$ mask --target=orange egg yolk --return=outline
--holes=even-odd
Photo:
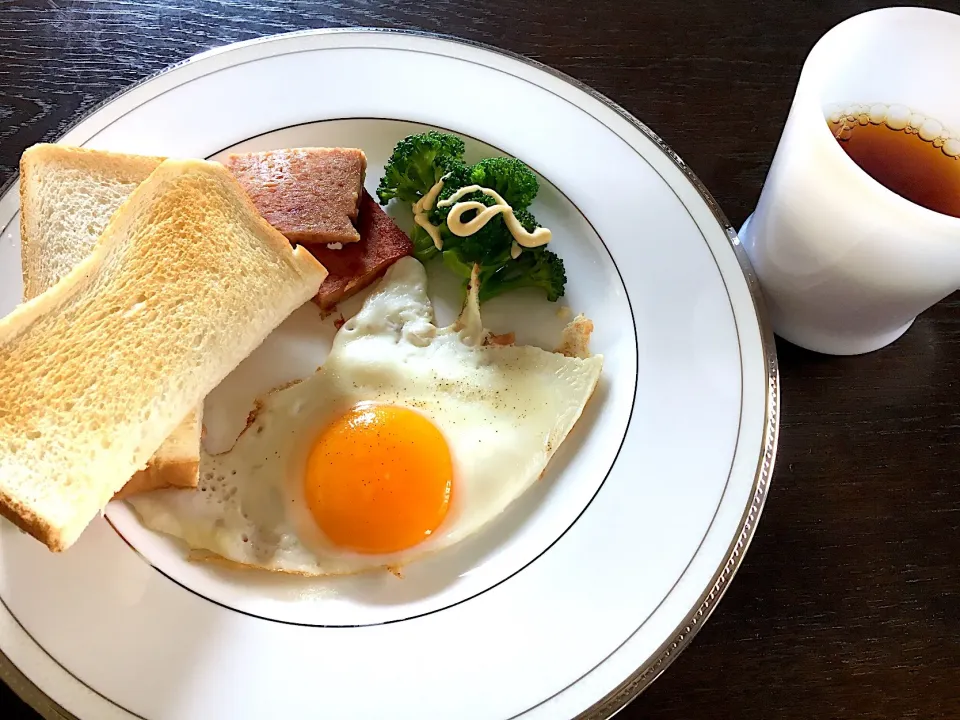
[[[414,546],[430,535],[443,521],[451,501],[453,473],[451,455],[442,434],[427,418],[410,409],[387,405],[361,405],[352,409],[325,428],[316,440],[308,459],[305,476],[305,495],[309,509],[323,532],[337,545],[361,553],[392,553]]]

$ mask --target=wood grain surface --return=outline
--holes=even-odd
[[[960,561],[960,455],[959,451],[960,297],[954,296],[923,315],[905,337],[889,348],[858,358],[828,358],[779,344],[784,404],[780,450],[773,487],[755,540],[728,594],[693,644],[653,686],[622,713],[622,718],[960,718]],[[388,26],[451,33],[525,54],[563,71],[605,93],[648,124],[677,151],[712,191],[736,227],[756,202],[788,108],[803,58],[822,33],[851,14],[886,4],[851,0],[788,1],[564,0],[543,4],[520,0],[457,0],[293,2],[270,0],[167,2],[159,0],[0,2],[0,185],[12,176],[22,150],[37,141],[54,139],[78,116],[118,90],[171,63],[224,43],[302,28],[341,26]],[[7,688],[0,686],[0,718],[37,718]],[[960,12],[956,0],[929,4]]]

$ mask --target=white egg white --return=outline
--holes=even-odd
[[[182,539],[191,549],[207,551],[231,561],[268,570],[311,575],[348,574],[381,567],[401,567],[420,556],[454,545],[490,522],[540,477],[552,455],[573,427],[597,385],[603,357],[573,358],[533,347],[486,345],[474,291],[458,321],[447,328],[435,327],[422,264],[411,257],[394,263],[358,313],[339,330],[324,366],[309,379],[266,396],[260,404],[254,420],[227,454],[201,456],[201,487],[196,491],[160,491],[128,500],[147,527]],[[387,555],[365,555],[338,548],[323,535],[306,508],[302,488],[306,459],[319,432],[339,415],[363,401],[411,407],[429,418],[446,438],[454,463],[454,487],[449,513],[439,528],[422,543],[405,551]]]

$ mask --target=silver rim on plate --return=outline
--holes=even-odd
[[[758,280],[734,229],[707,188],[674,151],[648,127],[615,102],[575,78],[527,57],[486,44],[438,33],[380,28],[355,27],[302,30],[258,38],[211,49],[164,68],[115,93],[76,118],[60,135],[65,133],[106,106],[139,87],[188,63],[244,47],[296,36],[342,33],[384,33],[429,38],[468,46],[507,57],[547,73],[580,90],[610,108],[655,144],[674,164],[697,191],[726,233],[749,288],[759,325],[767,375],[763,447],[754,478],[750,505],[742,515],[739,534],[729,547],[724,562],[717,570],[709,587],[702,595],[698,605],[679,625],[654,656],[627,678],[615,689],[578,716],[578,720],[597,720],[610,717],[631,702],[662,674],[691,641],[715,609],[741,564],[754,535],[769,489],[778,444],[780,391],[778,364],[773,332],[766,314]],[[19,670],[0,649],[0,678],[25,702],[47,720],[81,720],[52,699]],[[20,177],[15,173],[0,190],[1,198]]]

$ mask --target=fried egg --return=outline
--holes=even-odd
[[[230,451],[219,455],[201,454],[201,484],[197,491],[164,490],[128,499],[146,527],[182,539],[193,551],[204,551],[236,563],[273,571],[312,575],[350,574],[376,568],[399,568],[424,555],[455,545],[494,520],[542,475],[551,458],[573,427],[601,377],[602,356],[571,357],[534,347],[491,345],[481,322],[474,284],[459,320],[449,327],[435,327],[423,266],[411,257],[394,263],[354,317],[339,329],[325,365],[309,379],[271,393],[260,401],[249,424]]]

